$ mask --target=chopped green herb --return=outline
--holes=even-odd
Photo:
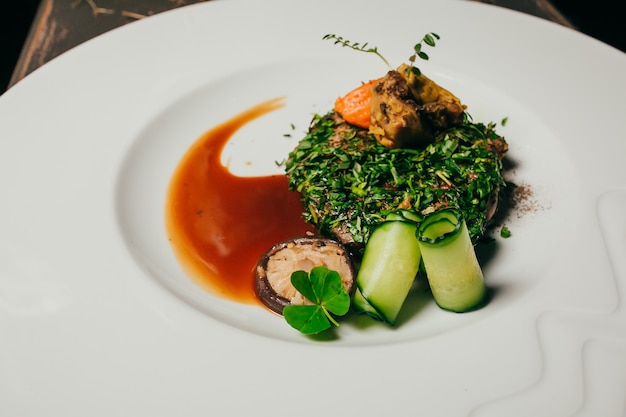
[[[509,238],[511,235],[511,233],[508,227],[505,226],[501,228],[500,232],[500,236],[503,238]]]
[[[283,137],[288,137],[288,138],[292,137],[292,134],[290,133],[287,133],[283,134]],[[296,128],[294,124],[293,123],[289,126],[291,126],[291,130],[294,131]]]
[[[506,125],[508,121],[508,117],[504,117],[501,121],[501,125],[504,126]]]
[[[350,305],[350,297],[342,283],[339,273],[323,266],[319,266],[312,269],[310,274],[300,270],[292,273],[291,278],[292,285],[312,304],[308,305],[294,305],[286,306],[283,310],[283,315],[286,321],[294,328],[305,334],[316,334],[328,329],[333,325],[340,326],[333,316],[343,316],[348,312]]]
[[[506,186],[501,174],[502,163],[497,150],[506,146],[506,141],[495,132],[493,124],[471,123],[469,116],[462,126],[447,129],[437,134],[434,142],[423,149],[389,149],[379,144],[369,131],[341,122],[332,111],[323,116],[315,115],[308,133],[290,154],[285,166],[290,189],[301,193],[305,208],[304,219],[316,226],[320,234],[331,237],[335,231],[342,230],[351,235],[356,243],[365,244],[371,232],[389,213],[401,208],[408,208],[422,214],[444,206],[458,207],[463,213],[474,242],[482,235],[488,225],[487,208],[490,198]]]

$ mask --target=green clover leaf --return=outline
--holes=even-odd
[[[294,328],[305,334],[316,334],[328,329],[333,325],[340,326],[332,315],[343,316],[348,312],[350,305],[350,297],[345,288],[338,272],[329,270],[326,266],[319,266],[312,269],[310,273],[303,271],[296,271],[292,273],[291,278],[292,285],[312,304],[286,306],[283,310],[283,315],[286,321]]]

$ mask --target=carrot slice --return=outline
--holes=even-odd
[[[336,99],[334,108],[336,112],[340,114],[345,121],[351,124],[364,128],[369,128],[370,122],[370,105],[371,93],[372,87],[381,79],[375,79],[361,85],[348,93],[342,97]]]

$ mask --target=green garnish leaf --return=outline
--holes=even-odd
[[[511,235],[510,229],[507,227],[505,226],[501,228],[500,232],[500,236],[503,238],[509,238]]]
[[[431,32],[427,34],[426,34],[423,39],[423,42],[432,47],[436,46],[435,45],[435,39],[439,40],[440,38],[440,36],[435,33]]]
[[[331,323],[321,307],[317,305],[291,305],[293,306],[288,306],[283,309],[283,315],[288,323],[294,328],[305,334],[316,334],[328,329],[331,327]]]
[[[292,273],[291,278],[291,283],[304,297],[310,301],[315,304],[319,304],[319,299],[313,286],[312,279],[308,273],[304,271],[300,270]]]
[[[423,37],[421,41],[414,46],[414,54],[410,56],[408,60],[411,64],[410,70],[416,75],[420,75],[421,71],[413,65],[417,57],[423,60],[428,61],[430,56],[422,50],[423,47],[422,42],[427,45],[431,47],[435,47],[436,41],[440,39],[439,35],[433,32],[429,32]]]
[[[283,310],[283,315],[286,321],[294,328],[305,334],[316,334],[328,329],[332,325],[339,326],[333,315],[342,316],[348,312],[350,305],[350,297],[342,283],[339,273],[323,266],[319,266],[312,269],[309,275],[304,271],[296,271],[291,274],[291,283],[312,305],[294,305],[286,306]]]

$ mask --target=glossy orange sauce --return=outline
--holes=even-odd
[[[251,108],[208,131],[195,142],[181,160],[171,180],[166,199],[166,226],[169,238],[176,254],[183,267],[193,280],[209,291],[231,300],[243,303],[254,303],[258,301],[254,293],[254,269],[259,258],[268,249],[278,242],[314,230],[301,217],[302,205],[297,194],[288,190],[287,180],[284,175],[256,177],[236,177],[220,161],[222,149],[232,135],[245,124],[284,105],[282,99],[273,99]]]

